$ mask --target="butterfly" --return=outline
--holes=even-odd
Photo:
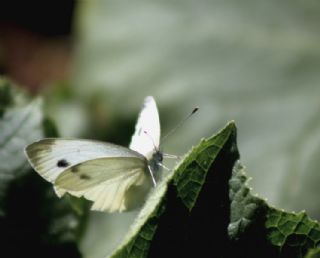
[[[91,210],[105,211],[110,212],[121,212],[135,209],[143,204],[150,189],[156,185],[156,179],[162,165],[163,155],[159,149],[160,143],[160,123],[158,111],[154,98],[148,95],[145,99],[136,124],[129,148],[109,143],[91,140],[79,139],[47,138],[40,140],[29,145],[24,149],[29,162],[35,171],[46,180],[52,183],[56,194],[61,198],[66,192],[77,197],[83,197],[93,202]]]

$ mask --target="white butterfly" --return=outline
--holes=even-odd
[[[124,147],[108,143],[90,140],[49,138],[38,141],[27,146],[25,152],[32,167],[45,179],[53,184],[55,191],[59,197],[63,196],[66,192],[74,196],[83,197],[93,202],[91,209],[95,210],[113,212],[120,212],[130,210],[142,205],[148,192],[156,183],[155,176],[162,164],[162,154],[159,150],[160,140],[160,122],[157,107],[153,97],[150,96],[145,98],[143,107],[140,113],[129,148]]]

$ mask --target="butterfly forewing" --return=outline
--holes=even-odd
[[[160,142],[160,123],[158,111],[155,100],[150,96],[145,98],[143,106],[139,115],[134,134],[132,137],[131,142],[129,148],[138,152],[145,156],[148,159],[150,159],[155,149],[158,149]]]
[[[130,157],[143,159],[142,155],[127,148],[108,143],[89,140],[57,139],[44,139],[27,146],[25,151],[29,161],[35,170],[48,181],[54,183],[54,182],[60,174],[68,168],[89,160],[101,158]]]

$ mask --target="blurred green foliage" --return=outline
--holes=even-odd
[[[315,248],[315,249],[310,250],[306,256],[304,257],[307,258],[319,258],[320,256],[320,250],[319,248]]]
[[[0,105],[2,109],[2,115],[0,119],[0,220],[2,253],[10,257],[55,257],[59,256],[82,257],[77,245],[86,221],[86,208],[84,203],[80,204],[78,211],[73,210],[66,198],[60,200],[55,194],[50,184],[41,179],[30,167],[24,154],[25,145],[44,137],[57,136],[57,132],[52,123],[42,114],[42,102],[39,98],[31,101],[25,94],[6,79],[0,79]]]

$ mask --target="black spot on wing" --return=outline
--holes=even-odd
[[[70,165],[67,160],[63,159],[62,159],[58,161],[57,164],[58,167],[66,167]]]
[[[80,177],[80,179],[87,180],[91,179],[91,177],[89,175],[85,174],[81,174]]]

